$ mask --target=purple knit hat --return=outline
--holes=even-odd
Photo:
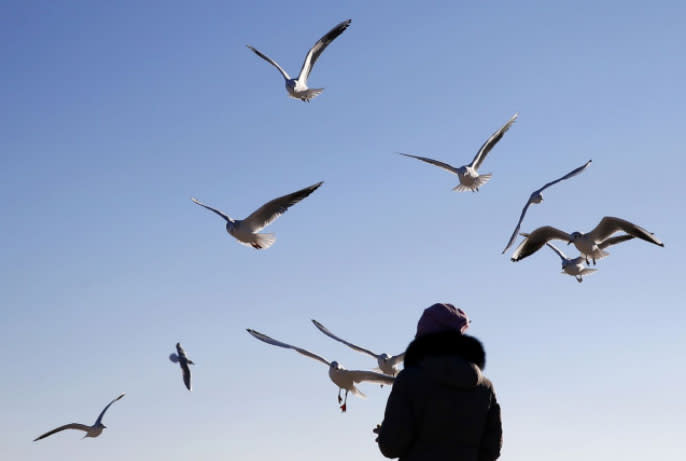
[[[418,322],[415,339],[425,335],[445,331],[457,331],[463,334],[467,329],[471,321],[463,310],[447,303],[437,303],[425,309]]]

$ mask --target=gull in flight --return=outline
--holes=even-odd
[[[608,255],[600,246],[611,235],[619,231],[623,231],[630,235],[662,247],[665,245],[651,233],[639,226],[628,221],[614,217],[604,217],[596,227],[588,233],[574,232],[569,234],[551,226],[540,227],[529,234],[527,238],[520,244],[512,255],[511,260],[515,262],[525,258],[539,250],[548,241],[556,239],[565,241],[569,244],[573,243],[585,259],[588,265],[590,257],[595,265],[597,259],[599,259]]]
[[[506,124],[488,138],[481,147],[476,155],[470,164],[456,168],[446,163],[428,158],[406,153],[400,153],[398,154],[413,158],[432,164],[450,172],[458,176],[460,184],[452,189],[460,192],[470,190],[473,192],[477,190],[491,179],[492,173],[483,174],[479,175],[478,170],[487,155],[495,145],[509,129],[518,117],[517,112]]]
[[[247,47],[253,51],[253,52],[277,68],[285,80],[286,88],[290,97],[295,99],[299,99],[305,102],[309,102],[313,98],[323,92],[324,88],[307,88],[307,80],[312,68],[319,57],[329,44],[347,29],[351,22],[351,18],[340,23],[334,27],[326,34],[316,42],[314,46],[310,49],[306,56],[299,74],[297,78],[291,78],[287,72],[275,61],[248,44]]]
[[[573,259],[567,258],[564,253],[551,243],[546,241],[546,245],[554,251],[561,258],[562,264],[562,272],[575,277],[578,282],[581,283],[584,275],[589,275],[598,270],[584,266],[585,258],[581,256]],[[609,238],[598,245],[598,249],[603,249],[609,246],[629,240],[635,237],[627,234]],[[527,238],[528,234],[521,234]]]
[[[520,229],[521,224],[528,209],[531,204],[538,204],[543,201],[542,192],[547,188],[557,183],[577,175],[587,168],[592,163],[591,159],[583,165],[575,169],[563,176],[553,181],[549,182],[542,187],[532,193],[531,194],[521,213],[519,220],[505,248],[501,254],[504,254],[513,244]]]
[[[192,390],[191,381],[191,373],[189,365],[195,365],[193,361],[187,358],[185,351],[182,347],[180,343],[177,342],[176,345],[177,354],[170,354],[169,359],[174,363],[179,363],[180,367],[182,371],[183,379],[185,385],[190,392]]]
[[[398,372],[397,365],[404,360],[404,353],[390,357],[387,353],[378,354],[344,340],[338,337],[331,332],[324,326],[316,320],[312,319],[313,324],[323,333],[331,338],[344,344],[356,351],[372,356],[377,360],[378,366],[377,370],[389,376],[395,376]]]
[[[339,405],[342,402],[340,409],[345,413],[346,407],[348,391],[363,398],[367,397],[355,386],[356,383],[365,382],[370,382],[382,384],[391,384],[395,381],[393,377],[371,371],[351,370],[347,370],[335,361],[330,362],[322,357],[301,348],[284,343],[251,329],[246,329],[250,334],[256,338],[269,344],[285,348],[292,349],[308,357],[312,358],[321,362],[329,367],[329,378],[339,387],[338,398]],[[341,399],[341,389],[345,389],[345,398]]]
[[[193,202],[215,213],[223,218],[226,222],[226,230],[242,244],[247,246],[251,246],[256,249],[264,249],[268,248],[275,242],[276,238],[273,233],[257,233],[270,224],[285,212],[290,207],[308,196],[324,183],[319,181],[318,183],[295,192],[272,200],[263,205],[249,216],[243,220],[233,219],[223,212],[202,203],[195,198],[191,198]]]
[[[105,413],[112,404],[124,397],[125,393],[123,393],[111,401],[102,411],[93,425],[89,426],[78,423],[73,423],[64,425],[50,431],[34,439],[34,442],[40,440],[58,432],[68,429],[77,429],[86,432],[83,438],[90,437],[94,438],[100,435],[106,426],[102,424],[102,419]]]

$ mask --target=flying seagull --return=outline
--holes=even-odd
[[[561,258],[562,266],[562,272],[575,277],[578,282],[581,283],[584,275],[589,275],[598,269],[588,268],[584,265],[585,258],[581,256],[573,259],[567,258],[564,253],[551,243],[546,241],[546,245],[554,251]],[[635,238],[631,235],[627,234],[609,238],[598,245],[601,250],[609,246]],[[528,234],[521,234],[527,238]]]
[[[183,379],[186,388],[190,391],[192,390],[191,381],[191,373],[189,365],[195,365],[193,361],[188,359],[184,349],[178,341],[176,345],[177,354],[170,354],[169,359],[174,363],[179,363],[180,367],[182,371]]]
[[[476,155],[470,164],[456,168],[446,163],[428,158],[406,153],[400,153],[398,154],[413,158],[432,164],[457,175],[459,179],[460,184],[452,189],[460,192],[470,190],[473,192],[477,190],[491,179],[492,173],[483,174],[479,175],[478,170],[487,155],[495,145],[509,129],[519,115],[516,112],[506,124],[488,138],[481,147]]]
[[[34,442],[40,440],[58,432],[68,429],[77,429],[86,432],[83,438],[90,437],[94,438],[99,436],[106,426],[102,424],[102,419],[105,413],[112,404],[124,397],[125,393],[123,393],[111,401],[102,411],[93,425],[89,426],[78,423],[73,423],[64,425],[45,433],[33,440]]]
[[[563,176],[553,181],[549,182],[542,187],[532,193],[531,194],[521,213],[519,220],[506,246],[501,254],[504,254],[513,244],[520,229],[521,224],[528,209],[531,204],[537,204],[543,202],[542,192],[547,188],[557,183],[577,175],[587,168],[592,163],[591,159],[583,165],[575,169]]]
[[[247,246],[251,246],[256,249],[264,249],[268,248],[275,242],[276,238],[273,233],[257,233],[270,224],[285,212],[290,207],[308,196],[324,183],[319,181],[318,183],[295,192],[272,200],[263,205],[249,216],[243,220],[233,219],[223,212],[202,203],[195,198],[191,198],[193,202],[221,216],[226,222],[226,230],[242,244]]]
[[[246,329],[250,334],[256,338],[269,344],[285,348],[292,349],[308,357],[312,358],[321,362],[329,367],[329,378],[339,387],[338,398],[339,405],[342,401],[341,409],[344,413],[348,407],[346,405],[347,401],[348,391],[363,398],[366,397],[354,384],[364,382],[370,382],[382,384],[391,384],[395,381],[393,377],[371,371],[351,370],[347,370],[335,361],[330,362],[324,358],[301,348],[284,343],[251,329]],[[345,398],[341,399],[341,389],[345,389]]]
[[[387,353],[377,354],[369,350],[344,340],[338,337],[331,332],[323,325],[316,320],[312,319],[313,324],[323,333],[331,338],[344,344],[356,351],[372,356],[377,360],[378,366],[377,370],[389,376],[395,376],[398,372],[397,365],[404,360],[404,353],[398,354],[400,355],[390,356]]]
[[[314,44],[307,54],[303,63],[300,73],[297,78],[291,78],[289,75],[278,63],[250,45],[245,45],[256,54],[277,68],[285,80],[286,88],[290,97],[307,102],[318,95],[323,92],[324,88],[316,88],[310,89],[307,85],[307,80],[316,61],[329,44],[347,29],[351,22],[351,18],[340,23],[334,27]]]
[[[547,242],[554,239],[566,241],[570,245],[572,242],[589,264],[589,257],[595,265],[596,260],[609,255],[598,246],[615,232],[622,231],[628,234],[664,248],[664,244],[651,233],[639,226],[628,221],[614,217],[604,217],[596,227],[588,233],[574,232],[569,234],[551,226],[544,226],[535,230],[520,244],[512,255],[511,260],[515,262],[525,258],[539,250]]]

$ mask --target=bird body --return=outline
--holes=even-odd
[[[114,399],[102,410],[94,424],[90,426],[78,423],[72,423],[61,426],[39,436],[34,441],[40,440],[58,432],[69,429],[81,430],[86,433],[83,438],[94,438],[99,436],[106,427],[102,422],[103,417],[105,413],[112,404],[124,397],[125,393],[123,393]]]
[[[361,382],[372,382],[382,384],[392,384],[394,380],[393,377],[371,371],[355,370],[347,370],[335,361],[330,362],[324,358],[318,355],[301,348],[276,340],[264,334],[251,329],[246,329],[253,337],[269,344],[284,348],[295,350],[301,354],[319,361],[328,366],[328,374],[332,382],[337,385],[339,389],[338,398],[340,404],[342,401],[341,409],[344,413],[347,408],[347,395],[350,392],[363,398],[366,396],[354,385]],[[345,390],[345,397],[343,400],[340,395],[341,390]]]
[[[322,324],[316,320],[312,319],[313,324],[323,333],[331,338],[344,344],[356,351],[372,356],[377,360],[378,370],[387,375],[394,376],[398,373],[397,365],[404,359],[404,353],[398,354],[400,355],[390,356],[387,353],[377,354],[365,348],[361,347],[342,339],[331,332]]]
[[[184,350],[179,342],[177,342],[176,345],[177,354],[172,353],[169,357],[170,361],[174,363],[178,363],[182,371],[182,375],[184,383],[186,387],[189,391],[192,391],[191,374],[189,365],[195,365],[193,361],[188,358]]]
[[[575,169],[563,176],[546,184],[532,193],[531,194],[521,213],[519,220],[506,246],[502,252],[503,255],[513,244],[520,229],[523,220],[529,206],[533,204],[540,204],[543,200],[542,192],[547,188],[562,181],[577,175],[587,168],[592,163],[591,159],[583,165]]]
[[[516,112],[507,123],[494,133],[486,140],[470,163],[457,168],[444,162],[425,157],[404,153],[398,153],[404,156],[414,158],[439,167],[458,176],[459,184],[452,189],[456,191],[477,191],[492,178],[492,173],[479,174],[478,170],[490,151],[509,129],[518,117]]]
[[[195,198],[191,198],[193,202],[209,210],[222,217],[226,222],[226,231],[236,239],[241,244],[252,247],[256,249],[264,249],[268,248],[275,242],[276,238],[273,233],[259,233],[259,231],[270,224],[280,216],[287,211],[289,207],[297,203],[309,195],[323,184],[323,182],[319,182],[313,185],[272,200],[263,205],[246,218],[242,220],[233,219],[225,213],[215,208],[209,206],[199,201]]]
[[[569,244],[573,243],[587,262],[590,258],[593,262],[610,254],[602,250],[607,246],[602,244],[614,233],[622,231],[629,235],[663,247],[664,243],[659,240],[651,233],[639,226],[623,219],[614,217],[604,217],[592,231],[585,233],[576,231],[570,234],[551,226],[543,226],[528,234],[525,240],[520,244],[512,255],[511,260],[515,262],[525,258],[534,253],[550,240],[560,240],[565,241]]]
[[[298,77],[293,78],[275,61],[255,48],[249,45],[246,46],[260,57],[274,66],[284,78],[286,90],[291,98],[302,100],[304,102],[310,102],[310,100],[323,92],[324,88],[309,88],[307,85],[307,80],[314,64],[326,47],[349,27],[351,20],[349,19],[334,26],[330,31],[317,41],[307,54]]]

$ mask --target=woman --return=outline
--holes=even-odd
[[[439,461],[444,460],[459,461],[490,461],[499,458],[502,444],[502,432],[500,410],[492,384],[481,372],[485,365],[485,351],[478,339],[462,334],[469,327],[469,319],[463,311],[450,304],[438,303],[426,309],[419,320],[415,340],[409,345],[405,354],[404,368],[397,376],[388,400],[382,425],[375,430],[379,435],[377,440],[382,454],[389,458],[398,458],[402,461]]]

